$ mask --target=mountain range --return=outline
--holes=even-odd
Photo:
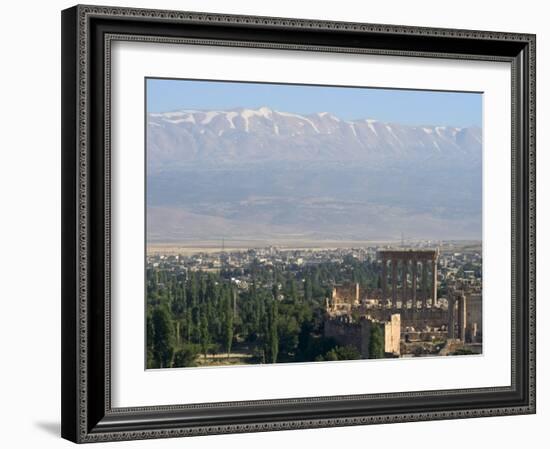
[[[256,109],[239,108],[228,110],[186,110],[147,114],[147,235],[150,242],[178,242],[198,240],[243,239],[268,241],[295,240],[367,240],[399,238],[402,233],[411,238],[446,239],[481,239],[481,205],[482,135],[481,128],[390,123],[370,119],[344,120],[328,112],[303,115],[263,107]]]
[[[220,163],[229,162],[276,161],[361,161],[377,163],[402,159],[423,160],[427,158],[444,158],[477,161],[481,158],[481,129],[476,127],[461,128],[449,126],[411,126],[394,123],[386,123],[370,119],[346,121],[326,112],[308,115],[277,111],[264,107],[257,109],[236,109],[225,111],[207,111],[189,110],[161,113],[149,113],[148,118],[148,162],[150,167],[161,167],[166,164],[194,161]]]

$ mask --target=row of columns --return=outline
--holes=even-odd
[[[382,301],[388,301],[388,262],[390,262],[391,276],[390,293],[391,307],[396,309],[397,305],[398,296],[400,296],[403,308],[410,299],[414,308],[417,308],[417,293],[420,293],[420,298],[422,302],[422,308],[426,308],[429,297],[433,308],[437,303],[437,256],[426,258],[418,258],[413,255],[404,254],[399,256],[382,253],[381,257],[382,261],[382,273],[381,277],[382,291]],[[428,277],[430,278],[431,284],[428,292]],[[418,289],[418,283],[420,280],[420,289]],[[411,281],[409,289],[409,277]],[[401,287],[400,292],[398,287],[400,284]]]

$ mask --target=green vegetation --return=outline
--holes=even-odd
[[[358,282],[362,288],[377,287],[378,267],[374,264],[359,261],[352,257],[346,257],[339,263],[322,263],[313,266],[288,268],[268,267],[255,263],[235,271],[223,270],[219,272],[177,271],[169,267],[147,267],[147,368],[186,367],[211,364],[300,362],[322,360],[346,360],[360,358],[356,348],[337,346],[335,340],[323,337],[323,319],[325,299],[331,295],[331,288],[335,283]],[[247,286],[233,282],[231,278],[246,279]],[[379,354],[380,348],[375,343],[372,354]]]
[[[167,308],[163,306],[152,309],[151,318],[151,327],[153,331],[152,336],[152,349],[154,366],[162,368],[169,367],[171,366],[175,340],[171,317]]]
[[[173,366],[184,367],[189,367],[196,366],[195,361],[201,349],[196,345],[188,344],[184,344],[182,348],[175,353],[174,357]]]
[[[477,354],[477,353],[467,348],[459,348],[457,349],[449,355],[473,355]]]
[[[360,354],[357,349],[353,346],[336,346],[336,347],[327,352],[324,356],[320,356],[315,360],[320,361],[328,361],[351,360],[355,360],[361,358]]]
[[[370,334],[369,345],[369,359],[375,359],[384,358],[384,338],[383,331],[380,325],[373,323]]]

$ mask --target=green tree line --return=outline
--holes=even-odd
[[[177,273],[167,268],[147,267],[147,367],[152,368],[195,366],[200,356],[231,354],[232,350],[251,354],[250,363],[269,363],[360,358],[350,347],[340,348],[334,340],[323,337],[324,302],[326,297],[330,296],[332,285],[343,282],[358,282],[366,288],[377,285],[377,265],[358,261],[350,256],[341,263],[324,263],[312,266],[287,269],[263,266],[254,262],[238,273],[223,270],[219,273],[196,271]],[[239,289],[230,279],[238,274],[250,280],[248,287]]]

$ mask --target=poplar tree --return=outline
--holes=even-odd
[[[277,326],[278,318],[278,305],[275,299],[272,303],[270,318],[270,334],[269,338],[270,342],[270,359],[271,363],[276,363],[278,354],[279,347],[278,332]]]
[[[234,321],[234,313],[232,301],[232,289],[226,290],[225,299],[225,336],[225,344],[228,356],[230,355],[234,329],[233,330]]]
[[[304,285],[304,298],[306,302],[307,302],[311,301],[312,297],[312,285],[311,280],[308,275],[308,277],[305,278]]]
[[[207,316],[204,307],[201,307],[200,318],[199,328],[200,334],[200,343],[202,351],[205,357],[206,357],[208,349],[210,342],[210,336],[208,326]]]
[[[174,329],[171,320],[170,314],[167,308],[163,306],[153,308],[152,316],[153,347],[154,360],[159,368],[163,368],[170,367],[175,344]]]

